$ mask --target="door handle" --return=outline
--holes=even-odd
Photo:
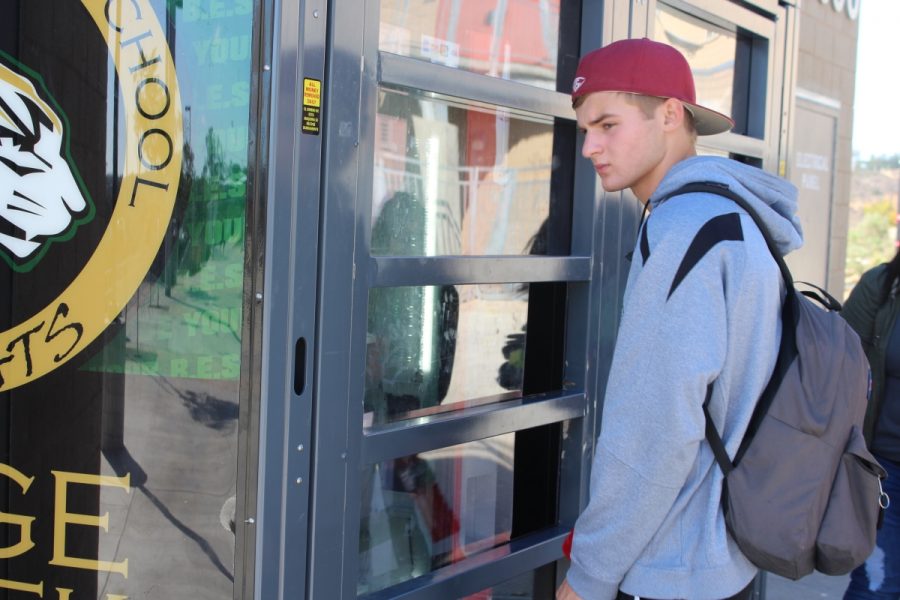
[[[306,342],[304,337],[300,337],[296,342],[295,346],[294,367],[294,388],[295,394],[299,396],[303,393],[305,386],[305,374],[306,352]]]

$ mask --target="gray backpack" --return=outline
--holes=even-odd
[[[707,410],[713,383],[709,387],[704,408],[706,419],[706,437],[725,476],[722,499],[727,529],[747,558],[757,567],[796,580],[815,570],[831,575],[845,574],[864,562],[873,550],[881,515],[890,500],[880,486],[887,474],[868,451],[862,433],[871,380],[869,367],[858,336],[839,315],[840,304],[821,289],[823,296],[795,290],[791,274],[760,219],[746,201],[725,186],[713,183],[698,183],[686,185],[672,195],[694,192],[714,193],[731,199],[754,219],[783,275],[787,291],[782,310],[782,335],[775,370],[759,400],[746,434],[734,459],[730,459]],[[822,310],[810,298],[816,298],[826,309]]]

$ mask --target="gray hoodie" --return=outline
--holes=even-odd
[[[755,207],[783,255],[802,245],[795,186],[767,172],[722,157],[692,157],[673,166],[650,199],[651,213],[638,235],[624,298],[623,311],[603,406],[602,423],[592,469],[590,502],[576,523],[568,582],[584,600],[614,600],[618,590],[645,597],[698,600],[727,598],[744,588],[757,572],[726,533],[720,499],[723,476],[705,439],[705,421],[702,408],[708,384],[715,381],[709,410],[731,456],[737,450],[756,402],[773,370],[781,333],[780,311],[784,288],[778,268],[753,220],[730,199],[710,194],[688,194],[660,200],[687,182],[710,181],[727,185]]]

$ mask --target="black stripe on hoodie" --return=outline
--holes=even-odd
[[[691,243],[675,275],[667,297],[667,301],[680,284],[690,272],[711,249],[719,243],[725,241],[744,241],[739,213],[729,213],[714,217],[705,223],[698,231]]]

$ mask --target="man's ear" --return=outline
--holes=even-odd
[[[685,117],[684,112],[685,110],[683,104],[678,100],[674,98],[667,98],[662,106],[663,114],[663,125],[665,130],[672,130],[683,127]]]

